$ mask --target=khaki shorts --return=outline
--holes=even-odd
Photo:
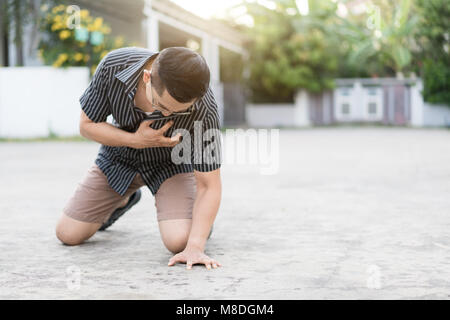
[[[109,186],[106,176],[95,163],[88,171],[86,175],[79,184],[63,210],[64,214],[74,219],[85,222],[96,223],[105,223],[116,208],[123,207],[127,200],[126,199],[145,184],[138,172],[123,197],[115,191]],[[155,205],[157,212],[157,220],[182,219],[191,219],[196,193],[196,185],[194,173],[179,173],[167,179],[162,183],[155,196]]]

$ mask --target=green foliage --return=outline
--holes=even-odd
[[[51,6],[45,3],[40,7],[43,15],[41,22],[41,29],[43,36],[39,44],[39,55],[45,64],[52,65],[56,67],[81,66],[89,66],[92,75],[101,60],[109,51],[124,45],[123,37],[112,38],[107,35],[111,32],[110,27],[104,22],[102,17],[94,17],[90,15],[89,11],[84,9],[79,11],[79,27],[75,27],[75,16],[73,12],[67,12],[67,5],[61,4],[55,6]],[[86,35],[86,40],[81,37]]]
[[[255,102],[267,101],[278,102],[285,102],[292,101],[295,91],[299,88],[304,88],[312,92],[317,92],[333,88],[333,79],[338,66],[338,58],[335,53],[336,47],[328,28],[328,19],[332,19],[333,5],[330,1],[317,1],[329,6],[320,5],[306,18],[299,14],[294,0],[285,0],[283,1],[274,1],[275,9],[270,9],[258,3],[244,2],[248,14],[252,15],[254,22],[254,27],[248,29],[249,35],[253,40],[249,48],[250,54],[249,62],[251,75],[248,83],[253,95],[251,99]]]
[[[423,91],[424,99],[429,102],[434,103],[442,103],[450,105],[450,87],[449,83],[450,75],[449,61],[445,62],[441,60],[434,61],[434,60],[427,59],[424,63],[424,87]]]
[[[368,6],[367,14],[363,15],[364,20],[360,20],[356,17],[348,17],[349,24],[346,26],[358,35],[353,39],[353,49],[349,56],[349,65],[364,64],[375,61],[378,66],[379,73],[382,75],[411,71],[411,66],[412,58],[411,49],[413,46],[413,32],[417,25],[418,19],[411,9],[412,0],[403,0],[396,2],[384,0],[373,0]]]
[[[424,87],[423,94],[426,101],[434,103],[443,103],[450,106],[450,86],[449,82],[450,76],[450,56],[449,52],[450,46],[449,40],[450,34],[450,2],[447,0],[416,0],[416,8],[420,18],[420,22],[416,34],[416,40],[421,49],[418,55],[418,59],[423,62],[422,76],[424,80]]]

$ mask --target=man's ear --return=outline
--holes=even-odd
[[[150,76],[150,71],[146,69],[144,69],[143,72],[143,79],[146,84],[150,79],[151,75]]]

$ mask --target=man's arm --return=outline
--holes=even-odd
[[[207,238],[218,211],[221,199],[221,187],[220,168],[210,172],[204,172],[194,171],[195,177],[196,177],[197,191],[193,209],[193,214],[191,231],[187,243],[187,247],[192,247],[204,251]]]
[[[113,146],[126,146],[139,149],[141,148],[158,147],[172,147],[179,143],[179,135],[169,138],[164,136],[164,132],[167,131],[173,122],[169,122],[159,129],[155,130],[148,126],[155,120],[143,121],[138,129],[134,134],[118,128],[107,122],[94,122],[90,119],[88,117],[82,109],[80,119],[80,134],[88,139],[98,142],[104,145]]]
[[[186,247],[183,251],[173,256],[169,261],[168,266],[174,266],[177,262],[186,263],[188,269],[192,269],[192,265],[197,263],[204,264],[208,269],[220,267],[221,265],[218,261],[207,256],[204,252],[206,241],[212,225],[217,214],[221,199],[221,189],[220,168],[213,171],[207,172],[201,172],[194,170],[197,183],[197,192],[194,204],[191,230]]]
[[[132,147],[133,133],[128,132],[120,129],[107,122],[100,122],[96,123],[89,119],[82,109],[80,117],[80,123],[79,127],[81,135],[86,138],[95,141],[104,145],[113,146],[127,146]]]

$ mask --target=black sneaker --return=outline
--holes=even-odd
[[[141,192],[139,188],[136,192],[131,195],[129,200],[127,204],[123,207],[122,208],[118,208],[113,212],[109,218],[99,229],[99,231],[103,231],[107,229],[109,227],[125,213],[139,201],[141,197]]]

